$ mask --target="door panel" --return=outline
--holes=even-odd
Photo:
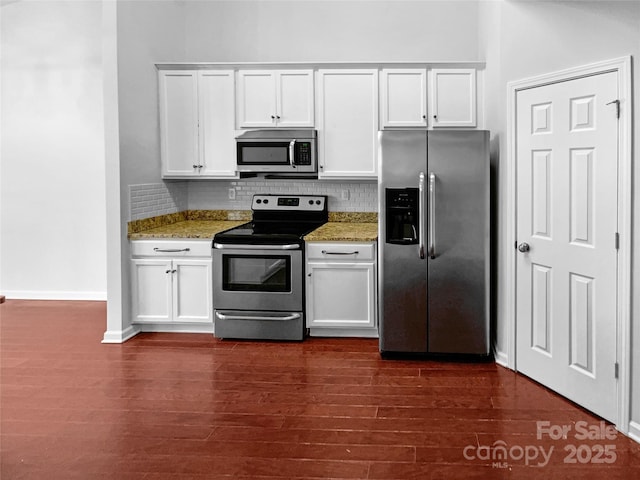
[[[517,369],[608,420],[615,420],[617,386],[614,372],[616,357],[616,305],[617,253],[615,242],[617,227],[617,152],[618,130],[615,105],[606,105],[617,98],[617,73],[611,72],[519,91],[517,97],[517,240],[521,249],[517,257]]]
[[[134,259],[132,263],[132,277],[134,321],[170,321],[172,317],[171,307],[172,303],[171,276],[172,264],[170,260],[156,259]]]
[[[199,71],[199,83],[200,109],[199,113],[200,125],[200,153],[204,169],[200,173],[204,175],[223,177],[236,177],[236,151],[234,121],[235,104],[234,99],[234,72],[225,70],[219,71]]]
[[[550,347],[550,314],[549,307],[550,303],[551,269],[545,266],[539,265],[532,265],[532,338],[531,347],[541,352],[551,354]]]
[[[198,107],[197,74],[191,71],[170,71],[160,73],[160,120],[162,135],[161,152],[164,162],[163,175],[174,175],[185,176],[198,174],[199,155],[198,146]]]
[[[174,265],[175,275],[173,279],[174,319],[178,321],[193,322],[213,322],[213,311],[211,298],[212,294],[211,278],[212,280],[211,260],[176,259]]]

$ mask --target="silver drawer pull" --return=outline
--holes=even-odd
[[[359,251],[347,252],[334,252],[323,250],[320,252],[325,255],[355,255],[359,254]]]
[[[170,253],[189,252],[190,250],[190,248],[177,249],[161,249],[157,247],[156,246],[153,250],[156,252],[161,253]]]

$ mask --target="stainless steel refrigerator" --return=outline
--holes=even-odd
[[[442,354],[462,354],[490,356],[490,235],[489,136],[487,131],[420,131],[392,130],[379,133],[379,293],[380,350],[383,354],[392,352]]]

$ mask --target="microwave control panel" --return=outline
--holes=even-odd
[[[311,142],[296,142],[295,147],[295,165],[311,165],[312,154],[311,149]]]

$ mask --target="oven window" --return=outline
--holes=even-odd
[[[268,142],[262,143],[238,144],[238,164],[243,165],[285,165],[289,163],[289,153],[288,144]]]
[[[286,255],[254,255],[229,255],[225,254],[222,258],[223,274],[223,290],[232,291],[275,292],[291,292],[291,257]]]

